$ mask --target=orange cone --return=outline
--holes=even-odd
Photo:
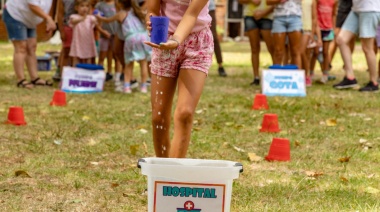
[[[26,121],[25,123],[23,108],[21,107],[15,106],[13,106],[9,108],[8,116],[8,120],[6,122],[7,124],[11,124],[19,126],[22,125],[26,125]]]
[[[252,107],[252,110],[257,110],[264,109],[268,110],[269,108],[267,101],[266,95],[262,94],[256,94],[254,100]]]
[[[54,93],[52,101],[51,100],[50,105],[55,106],[66,106],[66,93],[62,91],[58,90],[57,89]]]
[[[288,139],[280,138],[273,138],[269,151],[268,155],[264,158],[268,161],[290,161],[290,143]]]
[[[280,132],[280,129],[278,123],[278,118],[276,114],[264,114],[263,120],[262,122],[262,126],[260,130],[260,132],[270,132],[275,133]]]

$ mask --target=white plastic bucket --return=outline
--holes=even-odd
[[[138,161],[138,165],[143,175],[147,175],[148,179],[148,212],[229,212],[232,192],[232,182],[239,177],[239,173],[243,171],[243,166],[239,163],[230,161],[218,160],[186,159],[164,158],[143,158]]]

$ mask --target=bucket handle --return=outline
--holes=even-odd
[[[141,158],[138,160],[137,167],[141,169],[141,167],[140,163],[145,163],[146,162],[145,159]]]
[[[240,163],[235,163],[235,167],[241,166],[239,167],[241,167],[239,172],[242,173],[243,171],[243,165]]]

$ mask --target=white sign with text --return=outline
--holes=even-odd
[[[262,93],[268,96],[293,96],[306,97],[306,90],[305,75],[304,70],[281,70],[272,69],[268,70],[263,70],[262,79]]]

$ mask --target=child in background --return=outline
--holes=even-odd
[[[109,34],[101,34],[100,41],[100,50],[98,64],[102,66],[104,65],[104,61],[107,57],[107,68],[106,81],[110,81],[113,77],[112,72],[112,66],[113,58],[114,58],[112,49],[113,47],[114,36],[116,32],[117,24],[116,22],[110,22],[108,23],[102,23],[102,29],[106,30]],[[116,13],[115,1],[113,0],[104,0],[96,4],[95,9],[96,9],[101,12],[104,16],[105,17],[111,17],[115,15]],[[115,70],[119,70],[121,69],[117,66],[120,64],[118,64],[115,59]]]
[[[243,14],[244,12],[245,31],[248,37],[250,42],[251,52],[251,59],[253,71],[253,80],[249,85],[260,85],[260,77],[259,73],[260,59],[260,45],[261,37],[265,41],[267,48],[272,60],[273,65],[273,50],[274,52],[273,40],[271,32],[273,19],[272,13],[274,8],[273,6],[267,6],[265,0],[239,0],[239,3],[244,5]]]
[[[305,71],[306,86],[311,86],[312,84],[312,80],[310,74],[310,52],[308,49],[308,45],[314,41],[314,34],[316,33],[317,29],[317,19],[316,4],[316,0],[303,0],[302,3],[302,12],[303,10],[302,17],[303,26],[302,47],[302,55],[301,53],[302,61],[302,67]]]
[[[336,18],[337,8],[337,0],[317,0],[317,4],[318,24],[321,31],[321,35],[323,43],[322,45],[323,51],[323,74],[319,82],[323,84],[326,84],[329,79],[330,62],[329,49],[330,43],[334,40],[334,36],[333,23]],[[335,77],[331,76],[330,77],[331,80],[335,79]]]
[[[75,13],[75,7],[74,9],[75,0],[60,0],[62,1],[58,1],[58,11],[57,16],[58,24],[58,28],[60,32],[62,42],[62,46],[59,59],[59,65],[57,71],[53,77],[54,80],[58,81],[61,79],[61,75],[60,68],[62,68],[65,66],[71,66],[72,62],[70,56],[69,56],[72,39],[73,34],[73,30],[69,24],[69,20],[71,15]]]
[[[299,68],[302,67],[301,49],[302,45],[301,41],[302,39],[302,0],[267,0],[267,4],[275,6],[273,14],[274,18],[273,17],[272,33],[274,44],[274,64],[282,64],[285,51],[285,45],[286,37],[288,37],[292,63],[298,66]]]
[[[69,24],[73,29],[73,37],[69,56],[70,55],[73,59],[73,66],[79,63],[86,63],[90,64],[92,62],[92,58],[97,56],[96,48],[95,46],[94,29],[97,23],[96,17],[92,15],[88,15],[90,10],[90,0],[75,0],[75,9],[77,13],[70,16]]]
[[[213,37],[210,28],[211,18],[208,13],[208,1],[202,0],[190,0],[172,1],[150,0],[148,6],[148,13],[152,16],[167,16],[169,19],[169,37],[167,41],[158,45],[150,42],[145,42],[150,46],[154,47],[153,51],[151,67],[152,79],[151,88],[152,121],[153,139],[155,151],[157,157],[164,157],[181,158],[185,157],[189,146],[194,113],[202,92],[207,75],[212,62],[213,50]],[[178,85],[178,97],[176,100],[176,106],[174,114],[174,133],[172,142],[170,142],[170,132],[171,114],[174,95]],[[151,31],[151,24],[147,15],[147,20],[148,30]]]
[[[138,61],[140,65],[141,75],[141,84],[140,91],[143,93],[147,93],[147,86],[146,82],[148,77],[148,60],[151,56],[151,48],[145,45],[143,41],[148,41],[149,39],[144,23],[145,17],[140,8],[134,0],[118,0],[118,5],[120,9],[116,15],[108,18],[97,16],[99,19],[105,22],[118,21],[121,23],[122,31],[124,38],[124,60],[125,64],[124,73],[124,93],[132,93],[131,82],[134,64],[134,61]]]

